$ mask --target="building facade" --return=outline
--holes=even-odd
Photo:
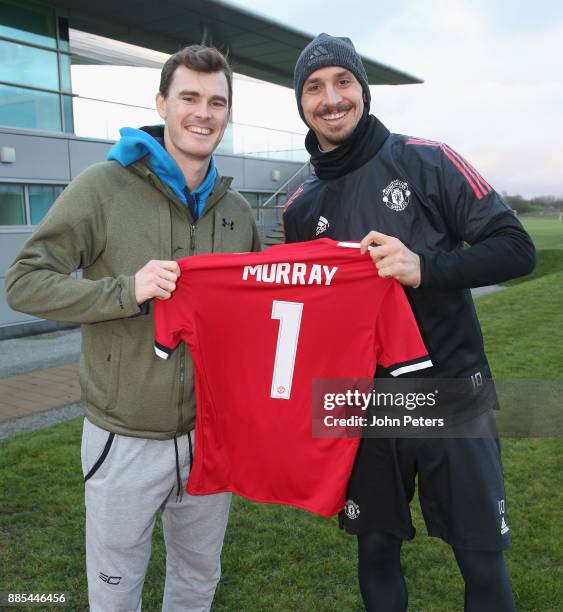
[[[68,183],[90,165],[104,159],[114,140],[80,137],[74,134],[73,104],[89,102],[73,93],[71,83],[72,52],[70,48],[68,19],[49,6],[18,0],[0,0],[0,283],[3,288],[6,271],[27,238]],[[242,192],[249,201],[264,236],[279,219],[279,208],[290,186],[272,198],[280,186],[303,168],[303,162],[271,158],[267,149],[260,151],[260,135],[254,135],[255,155],[234,154],[233,133],[237,126],[230,125],[221,154],[217,155],[217,166],[222,174],[234,177],[233,186]],[[59,326],[13,311],[7,304],[4,290],[0,294],[0,339],[55,329]],[[268,199],[270,204],[263,208]]]
[[[0,0],[0,287],[4,288],[5,273],[23,244],[68,183],[91,164],[103,160],[117,135],[117,127],[146,125],[145,117],[157,117],[152,107],[99,98],[97,89],[88,93],[73,88],[72,77],[80,65],[108,65],[158,68],[169,55],[187,44],[209,43],[228,53],[237,77],[291,88],[295,59],[313,36],[222,1],[162,0],[158,3],[141,2],[135,12],[126,0]],[[234,177],[233,186],[244,194],[253,210],[264,238],[279,224],[281,207],[291,192],[310,172],[303,144],[303,133],[280,130],[279,126],[267,126],[230,123],[217,153],[217,165],[221,174]],[[12,311],[6,303],[4,289],[0,293],[0,339],[55,329],[57,325]],[[370,84],[396,85],[422,82],[418,78],[364,56],[364,62]],[[106,118],[103,129],[97,128],[101,114]],[[255,106],[247,114],[254,122]],[[260,93],[256,95],[257,104],[263,104]]]

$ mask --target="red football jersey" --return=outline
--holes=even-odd
[[[396,280],[380,279],[368,254],[360,255],[358,243],[337,242],[327,238],[314,241],[275,246],[259,253],[198,255],[179,260],[181,274],[171,300],[154,302],[155,332],[155,352],[166,359],[182,339],[189,346],[195,367],[196,406],[196,451],[187,489],[190,494],[206,494],[230,491],[256,501],[291,505],[328,517],[343,509],[347,484],[359,443],[359,438],[317,438],[312,436],[312,379],[341,378],[372,378],[378,363],[395,375],[432,366],[402,287]]]

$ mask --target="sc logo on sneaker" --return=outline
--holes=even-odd
[[[121,583],[122,577],[116,576],[109,576],[105,574],[100,572],[98,576],[100,580],[110,585],[117,585]]]

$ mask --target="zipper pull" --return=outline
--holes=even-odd
[[[194,224],[190,225],[190,254],[193,254],[195,250],[195,232],[196,226],[197,225]]]

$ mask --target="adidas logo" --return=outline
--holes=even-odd
[[[311,53],[308,59],[308,62],[311,63],[318,61],[324,57],[330,58],[331,54],[328,50],[321,45],[317,46]]]
[[[311,57],[318,57],[322,55],[327,55],[328,51],[322,46],[317,46],[313,51]]]
[[[317,236],[322,233],[326,231],[330,226],[329,222],[328,221],[325,217],[321,216],[319,219],[316,230],[315,235]]]
[[[501,522],[501,526],[500,533],[503,534],[507,533],[509,530],[509,528],[507,524],[506,523],[504,516],[503,515]]]

